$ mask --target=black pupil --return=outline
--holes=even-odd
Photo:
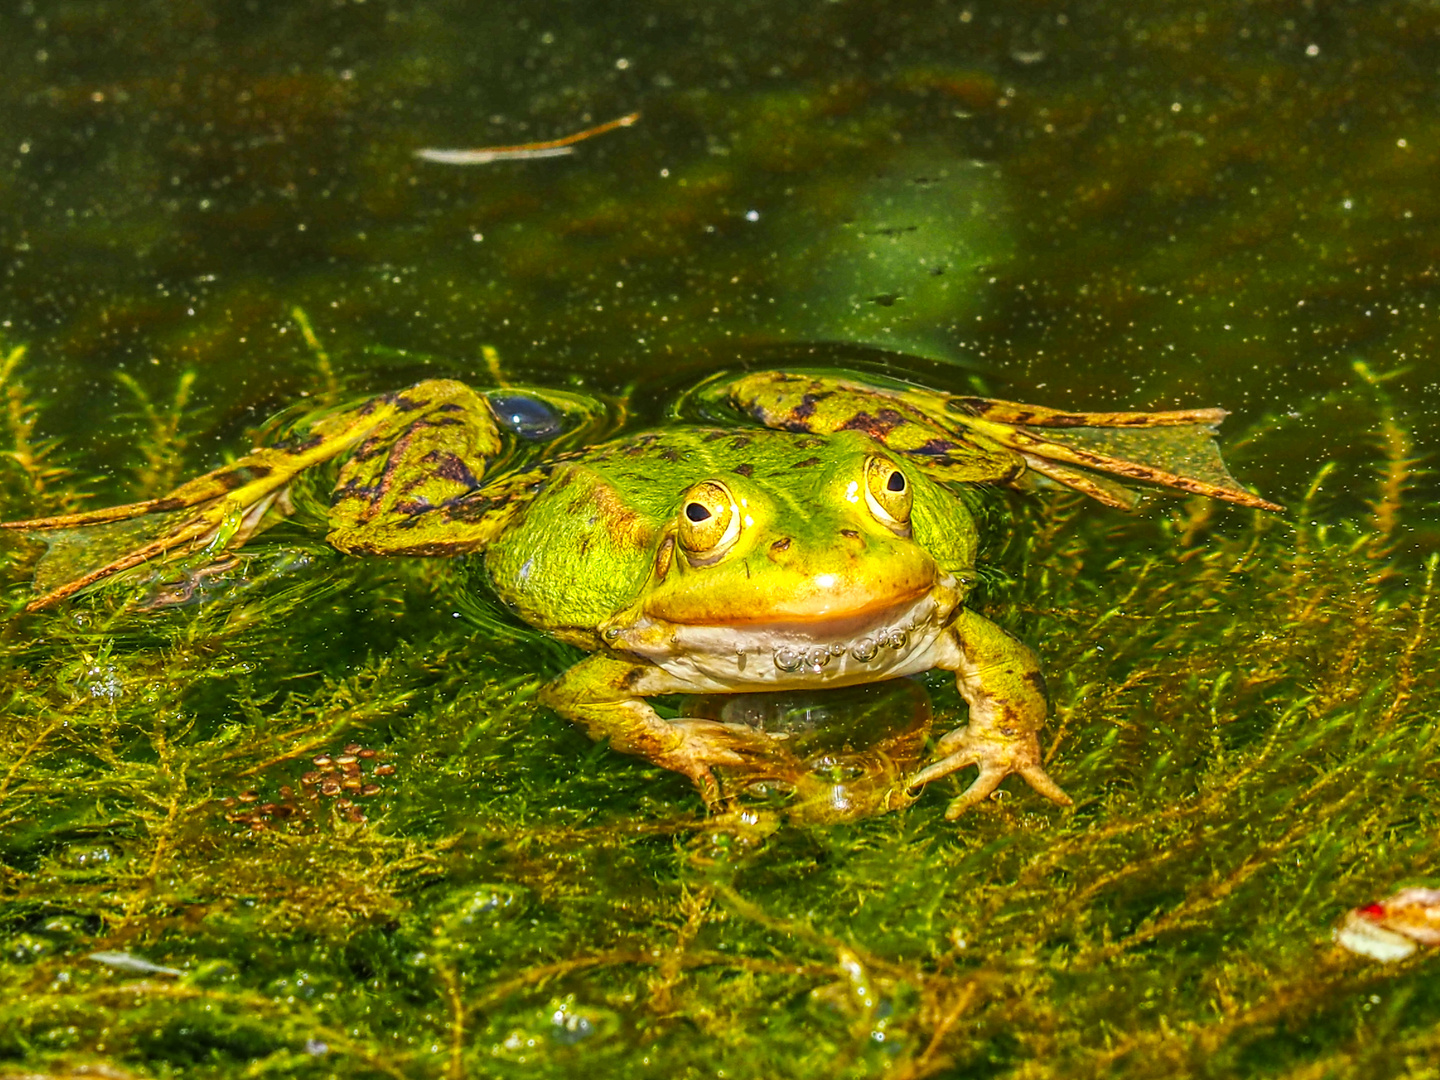
[[[904,475],[897,471],[893,471],[890,476],[887,483],[887,490],[894,492],[903,492],[905,485]]]
[[[707,520],[712,516],[711,511],[704,506],[698,503],[693,502],[686,505],[685,512],[687,517],[691,522],[698,523]]]

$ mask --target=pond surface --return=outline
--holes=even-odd
[[[1440,9],[1421,3],[790,2],[715,4],[18,0],[0,13],[0,379],[0,519],[149,499],[248,450],[272,416],[442,377],[597,395],[629,426],[664,422],[673,396],[716,372],[798,364],[853,367],[951,390],[1081,410],[1228,408],[1220,443],[1241,482],[1291,509],[1281,516],[1161,498],[1128,515],[1058,492],[995,494],[976,607],[1036,649],[1051,690],[1045,766],[1076,802],[1062,810],[1017,781],[956,822],[943,815],[959,784],[942,781],[901,811],[821,821],[767,795],[748,824],[714,822],[686,780],[601,747],[535,700],[537,688],[579,657],[500,611],[467,560],[344,558],[323,544],[321,491],[229,564],[124,579],[49,612],[26,615],[35,550],[6,540],[0,690],[0,1075],[226,1076],[1085,1077],[1422,1077],[1440,1049],[1440,994],[1427,950],[1390,964],[1342,951],[1330,935],[1347,911],[1440,879],[1436,856],[1436,478]],[[965,714],[952,680],[936,674],[888,694],[763,706],[825,746],[830,723],[914,733]],[[572,154],[454,167],[414,152],[550,142],[637,112],[638,121],[572,144]]]

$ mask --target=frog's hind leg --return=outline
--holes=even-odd
[[[424,555],[458,554],[482,546],[495,533],[512,502],[509,491],[483,488],[488,463],[502,451],[502,441],[486,399],[461,383],[437,380],[414,387],[390,421],[361,439],[342,468],[330,502],[328,542],[349,553]]]
[[[258,448],[233,463],[184,484],[159,499],[76,514],[0,524],[66,549],[65,568],[59,573],[47,571],[45,559],[37,571],[37,585],[45,591],[28,605],[29,611],[48,607],[101,579],[161,556],[213,546],[217,551],[237,547],[257,531],[290,512],[289,486],[302,472],[354,450],[357,456],[343,468],[331,512],[332,535],[344,550],[412,551],[383,532],[420,508],[448,507],[476,488],[486,460],[501,444],[485,400],[461,383],[435,379],[323,417],[305,427],[299,435],[275,446]],[[465,542],[485,516],[471,505],[468,519],[451,527],[451,549]]]
[[[1226,414],[1217,408],[1157,412],[1073,412],[984,398],[952,395],[899,384],[877,384],[813,372],[756,372],[718,383],[705,391],[706,400],[722,400],[770,427],[799,432],[863,431],[894,452],[904,453],[935,478],[942,481],[1016,483],[1028,469],[1114,507],[1136,506],[1139,497],[1123,484],[1128,480],[1274,512],[1283,509],[1243,489],[1228,472],[1214,441],[1215,428]]]

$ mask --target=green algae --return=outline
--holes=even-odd
[[[1434,875],[1435,560],[1413,568],[1392,555],[1407,505],[1408,441],[1379,380],[1365,368],[1350,405],[1382,433],[1368,517],[1314,525],[1331,468],[1289,520],[1188,502],[1129,518],[1060,495],[1016,499],[1014,533],[992,549],[1011,573],[988,575],[986,610],[1039,646],[1056,704],[1046,754],[1077,806],[1062,812],[1018,788],[950,825],[940,791],[902,812],[830,827],[788,823],[761,809],[754,821],[708,821],[684,781],[610,752],[534,704],[535,689],[568,655],[496,616],[480,629],[453,604],[470,575],[459,562],[345,560],[306,540],[304,522],[267,532],[234,582],[191,605],[139,611],[146,582],[118,582],[51,615],[21,616],[26,588],[15,565],[0,642],[6,719],[0,738],[0,1063],[28,1074],[68,1075],[103,1062],[127,1075],[629,1076],[1398,1075],[1435,1050],[1440,1011],[1425,956],[1386,966],[1341,952],[1328,935],[1342,911]],[[1237,469],[1290,422],[1279,417],[1243,435]],[[937,713],[960,714],[953,687],[927,682]],[[14,516],[37,496],[37,473],[2,508]],[[165,458],[157,441],[136,450],[146,464]]]

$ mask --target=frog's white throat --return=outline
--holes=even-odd
[[[948,574],[923,596],[866,616],[803,623],[785,622],[711,626],[662,622],[644,616],[606,641],[611,647],[652,662],[685,684],[691,692],[721,692],[733,689],[784,689],[809,686],[867,683],[924,671],[934,667],[948,626],[960,602],[955,579]]]

